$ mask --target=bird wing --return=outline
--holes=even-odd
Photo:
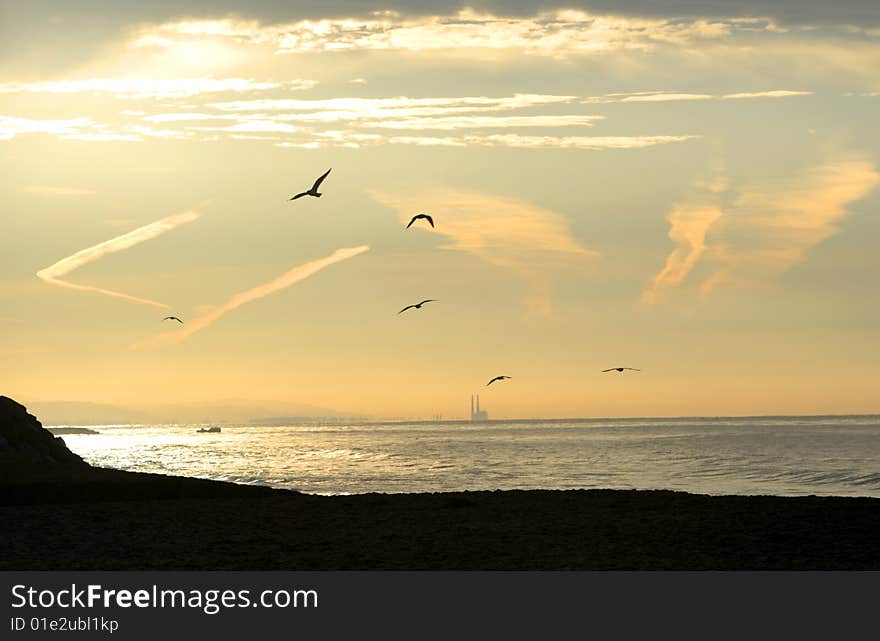
[[[488,387],[490,385],[494,382],[501,379],[499,378],[501,377],[495,377],[488,382],[486,386]]]
[[[298,194],[289,199],[290,200],[295,200],[304,196],[308,195],[309,192],[302,192]]]
[[[613,371],[614,371],[618,368],[611,368],[603,370],[602,369],[602,373]]]
[[[407,225],[406,227],[407,229],[419,218],[418,216],[414,216]]]
[[[317,191],[321,184],[329,174],[333,168],[329,169],[322,175],[316,180],[312,188],[313,191]]]
[[[422,216],[428,221],[432,228],[434,228],[434,225],[433,218],[429,215],[426,214]]]
[[[435,299],[427,299],[420,302],[419,305],[422,305],[428,302],[436,302]]]
[[[641,370],[637,368],[625,367],[624,370],[637,371],[641,371]]]
[[[403,312],[409,310],[407,309],[413,308],[416,306],[414,305],[408,305],[399,311],[398,314],[403,313]]]

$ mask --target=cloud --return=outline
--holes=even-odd
[[[163,333],[147,341],[135,345],[135,347],[178,343],[211,325],[227,313],[241,306],[287,288],[315,274],[328,266],[344,261],[369,250],[369,246],[364,245],[358,247],[338,249],[328,256],[302,264],[266,283],[234,295],[219,307],[205,309],[200,316],[187,322],[176,331]]]
[[[706,295],[720,285],[756,286],[768,283],[802,260],[810,249],[837,232],[839,223],[847,216],[851,204],[863,198],[880,184],[880,175],[871,162],[860,157],[828,161],[799,176],[780,182],[747,185],[738,189],[737,195],[724,198],[733,203],[722,208],[722,197],[732,189],[722,177],[707,186],[715,195],[714,200],[703,196],[696,201],[679,205],[669,214],[670,238],[677,244],[663,267],[642,294],[645,302],[657,302],[661,292],[680,285],[700,260],[704,261],[711,274],[700,283],[701,294]]]
[[[53,135],[66,140],[93,141],[103,142],[112,141],[139,142],[145,137],[171,138],[182,139],[188,136],[186,131],[158,130],[148,126],[139,125],[115,127],[93,121],[92,119],[83,117],[63,120],[43,119],[32,119],[0,115],[0,140],[11,140],[23,134],[44,134]]]
[[[670,225],[669,238],[677,245],[667,259],[665,266],[652,280],[650,286],[643,291],[642,300],[651,303],[658,301],[658,296],[663,290],[679,285],[695,265],[706,249],[705,239],[709,229],[723,213],[719,207],[711,205],[682,205],[671,212],[667,218]]]
[[[604,119],[604,116],[592,115],[536,115],[534,116],[459,116],[427,118],[412,118],[400,120],[381,120],[365,123],[367,127],[398,129],[415,129],[420,130],[433,129],[446,130],[461,129],[535,127],[549,127],[592,126],[595,121]]]
[[[361,138],[347,137],[345,132],[316,132],[314,136],[327,137],[326,141],[315,141],[308,143],[295,143],[288,141],[276,143],[278,147],[290,147],[319,148],[328,144],[339,146],[359,147],[363,145],[378,144],[397,144],[423,146],[464,147],[475,146],[520,148],[527,149],[546,148],[591,150],[595,151],[614,149],[637,149],[700,138],[696,135],[624,136],[589,137],[579,136],[527,136],[515,134],[476,135],[456,136],[401,136]]]
[[[0,140],[8,140],[22,134],[42,133],[63,136],[81,133],[83,129],[93,128],[97,126],[90,118],[56,119],[35,119],[23,118],[0,115]]]
[[[501,97],[476,96],[411,98],[404,96],[381,98],[346,97],[330,99],[264,99],[209,103],[206,111],[172,112],[147,115],[142,118],[150,123],[180,123],[187,132],[208,131],[226,135],[245,132],[268,134],[259,138],[275,141],[276,146],[294,148],[319,148],[327,146],[357,147],[384,144],[409,144],[423,146],[500,146],[525,148],[632,149],[682,141],[697,137],[691,135],[601,136],[534,136],[517,133],[503,134],[476,133],[452,136],[441,136],[424,132],[474,130],[589,127],[606,117],[592,114],[507,114],[508,111],[572,103],[578,99],[573,95],[515,94]],[[374,133],[364,133],[363,129],[395,129],[415,132],[404,136],[386,136]],[[338,123],[358,127],[320,131],[316,126]],[[296,139],[286,134],[298,134]]]
[[[440,97],[413,98],[406,96],[397,96],[381,98],[345,97],[325,99],[256,99],[207,103],[209,107],[226,112],[255,112],[274,111],[314,113],[313,120],[324,122],[329,120],[374,119],[405,116],[409,117],[445,115],[452,113],[507,110],[573,102],[578,97],[569,95],[535,94],[516,94],[509,96],[494,97],[482,96]]]
[[[684,141],[700,137],[695,135],[663,135],[641,136],[597,136],[593,137],[577,136],[527,136],[515,134],[495,134],[486,136],[470,136],[465,139],[468,144],[477,144],[489,146],[501,146],[525,148],[539,148],[544,147],[594,150],[615,149],[633,149]]]
[[[557,58],[572,55],[595,55],[615,51],[649,51],[661,46],[688,46],[701,40],[725,38],[738,29],[752,31],[768,28],[766,21],[734,18],[718,19],[710,18],[676,19],[594,14],[574,9],[565,9],[513,16],[464,9],[457,12],[434,15],[405,15],[388,11],[362,17],[306,19],[294,22],[263,24],[256,21],[231,18],[219,20],[185,20],[147,26],[137,35],[136,43],[138,47],[173,48],[195,39],[207,39],[233,42],[239,46],[265,46],[280,54],[326,53],[360,51],[403,51],[408,52],[441,51],[471,55],[477,50],[514,51]]]
[[[147,305],[163,308],[169,307],[159,302],[93,286],[76,284],[60,279],[85,265],[98,260],[110,254],[120,252],[157,237],[181,225],[198,219],[202,215],[192,210],[180,214],[172,215],[101,243],[79,251],[38,272],[37,277],[50,284],[75,290],[95,292]]]
[[[572,237],[566,221],[561,215],[521,200],[473,192],[452,190],[436,190],[420,193],[406,194],[370,191],[370,196],[378,202],[397,211],[399,221],[405,224],[416,211],[447,212],[437,219],[435,232],[450,239],[442,248],[472,254],[490,264],[513,271],[532,287],[527,302],[532,311],[547,312],[550,308],[552,283],[572,268],[585,265],[599,254],[581,245]]]
[[[151,98],[162,99],[191,97],[199,94],[233,92],[238,93],[246,93],[276,89],[295,90],[310,89],[316,85],[317,81],[298,79],[281,82],[263,81],[239,78],[195,78],[136,79],[112,78],[96,78],[24,83],[8,82],[0,83],[0,94],[31,93],[59,94],[96,93],[107,93],[121,99],[142,99]]]
[[[719,241],[712,247],[713,261],[721,265],[702,285],[703,295],[722,284],[753,285],[763,283],[779,275],[803,259],[808,250],[838,232],[838,225],[848,214],[848,206],[863,198],[880,184],[880,175],[871,162],[865,159],[852,158],[824,163],[799,177],[781,183],[749,187],[742,190],[727,214],[719,222]]]
[[[721,94],[704,94],[665,92],[661,91],[655,92],[613,93],[602,96],[595,96],[584,98],[581,102],[589,104],[649,102],[663,102],[686,101],[743,99],[792,97],[812,95],[812,91],[778,90]]]

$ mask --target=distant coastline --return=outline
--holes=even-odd
[[[53,427],[51,426],[46,428],[54,435],[77,434],[100,434],[100,432],[96,430],[84,427],[62,426]]]

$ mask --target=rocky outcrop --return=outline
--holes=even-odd
[[[29,414],[24,406],[5,396],[0,396],[0,467],[6,462],[44,464],[54,465],[58,464],[88,466],[80,457],[68,449],[61,437],[57,437],[47,430],[33,415]]]

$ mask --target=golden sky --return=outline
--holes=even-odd
[[[224,403],[282,412],[306,405],[378,417],[463,417],[476,391],[493,417],[630,416],[880,412],[880,298],[877,293],[880,186],[880,13],[859,2],[700,3],[596,0],[530,7],[515,0],[462,4],[438,0],[408,11],[402,3],[182,1],[177,3],[39,2],[3,7],[0,54],[0,136],[3,200],[0,263],[0,392],[25,402],[82,401],[136,408]],[[332,166],[319,198],[288,199]],[[405,224],[421,210],[432,214],[437,227]],[[438,302],[399,316],[397,310],[428,297]],[[600,374],[617,365],[642,368],[643,372]],[[485,390],[485,382],[500,373],[514,377]]]

